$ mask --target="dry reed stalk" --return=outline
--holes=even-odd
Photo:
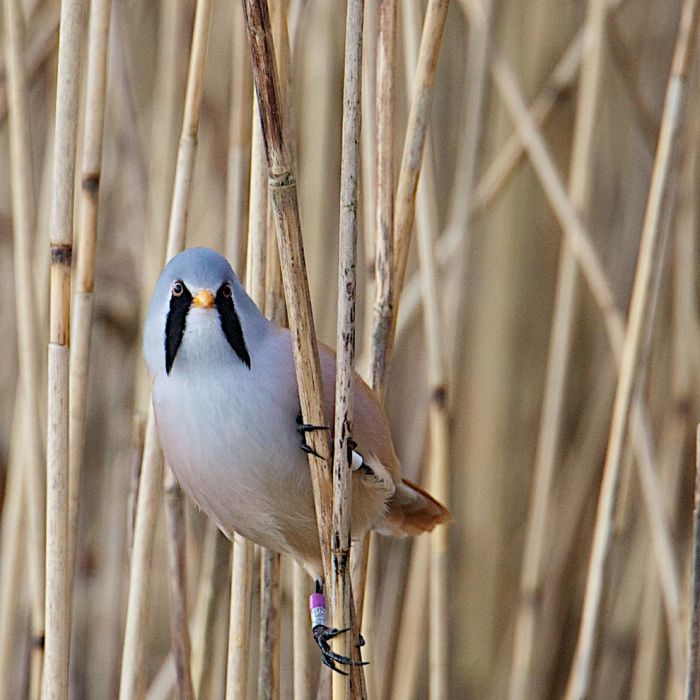
[[[280,693],[281,581],[281,557],[279,553],[262,548],[261,557],[260,641],[258,684],[258,697],[267,699],[278,698]],[[265,214],[266,223],[261,242],[265,247],[263,276],[265,291],[263,308],[266,316],[278,326],[287,326],[287,319],[281,269],[271,204],[267,196],[265,155],[263,147],[259,116],[257,110],[254,115],[259,142],[260,192],[266,201],[260,214]],[[283,121],[289,135],[290,109],[290,85],[291,79],[289,37],[287,27],[288,8],[286,0],[275,0],[271,5],[271,20],[274,44],[277,48],[277,66],[281,90],[280,95],[282,103]]]
[[[188,626],[186,580],[186,541],[184,505],[184,496],[170,469],[166,465],[165,488],[165,509],[168,555],[168,582],[170,597],[170,629],[176,675],[177,698],[188,700],[195,698],[194,694],[191,671],[191,645]]]
[[[448,372],[442,320],[444,313],[439,297],[439,286],[437,277],[433,233],[438,228],[437,201],[432,149],[427,129],[425,135],[425,159],[420,187],[416,183],[418,200],[416,225],[422,293],[424,334],[427,350],[429,441],[428,472],[432,495],[444,504],[448,503],[449,421],[447,382]],[[430,536],[430,577],[429,690],[431,698],[447,698],[450,656],[445,631],[449,627],[447,551],[447,529],[439,526]],[[470,42],[473,60],[470,64],[473,73],[470,93],[470,108],[468,122],[471,126],[470,136],[466,138],[461,153],[463,160],[459,170],[466,181],[458,190],[463,193],[471,194],[479,130],[477,125],[485,76],[488,14],[475,20]],[[419,70],[414,57],[421,54],[418,47],[418,32],[419,20],[417,7],[404,11],[406,83],[416,79]],[[466,255],[456,263],[457,269],[466,271]],[[470,232],[465,231],[465,241]]]
[[[554,163],[545,146],[543,138],[531,119],[511,69],[501,57],[493,56],[491,66],[494,82],[513,120],[527,151],[534,169],[540,180],[545,194],[566,236],[570,239],[573,252],[594,298],[603,315],[604,324],[615,355],[619,354],[624,333],[624,319],[617,305],[601,263],[586,231],[570,201],[558,175]]]
[[[261,552],[260,599],[260,656],[258,682],[258,699],[263,700],[273,700],[280,697],[280,609],[281,605],[280,570],[280,554],[264,547]]]
[[[395,279],[395,296],[393,314],[393,325],[398,313],[398,304],[405,277],[415,210],[415,199],[420,172],[427,128],[429,123],[436,72],[449,0],[429,0],[426,11],[415,76],[411,104],[398,179],[393,223]],[[390,336],[389,351],[390,356],[393,340]]]
[[[119,700],[130,700],[141,696],[143,691],[144,675],[143,661],[144,637],[149,596],[149,582],[153,553],[155,530],[163,483],[163,473],[162,454],[159,447],[152,405],[147,418],[143,452],[143,463],[139,483],[128,590],[126,621],[123,644],[121,673],[120,677]]]
[[[645,216],[625,338],[616,392],[597,515],[581,623],[574,660],[566,696],[571,699],[581,698],[588,694],[593,658],[594,640],[598,625],[603,584],[612,533],[612,520],[619,477],[619,472],[629,419],[633,393],[640,363],[641,347],[651,283],[655,265],[654,256],[659,248],[660,224],[672,205],[672,168],[677,164],[682,121],[687,101],[686,78],[695,50],[698,15],[698,4],[696,0],[685,0],[683,7],[664,104],[661,127]]]
[[[625,88],[633,108],[632,112],[637,120],[649,152],[653,154],[658,136],[658,123],[656,118],[649,109],[643,96],[639,76],[640,63],[627,47],[621,32],[618,19],[610,12],[607,23],[607,35],[609,39],[608,43],[611,55],[617,64],[622,74],[622,84]]]
[[[45,606],[46,644],[42,694],[44,698],[65,699],[68,695],[68,676],[70,625],[68,550],[69,530],[69,453],[68,449],[69,353],[71,264],[73,237],[73,201],[79,102],[83,9],[82,0],[64,0],[61,5],[60,36],[57,85],[53,191],[50,230],[51,273],[50,294],[50,322],[48,358],[46,572]]]
[[[431,494],[443,504],[449,503],[449,421],[445,349],[442,342],[442,312],[439,300],[439,292],[433,248],[433,233],[437,220],[435,193],[427,191],[433,180],[432,176],[425,180],[419,192],[420,204],[417,223],[418,248],[423,286],[423,308],[424,332],[428,351],[427,355],[429,390],[429,463],[428,470]],[[430,563],[430,623],[429,646],[429,686],[431,699],[447,698],[450,660],[446,630],[449,626],[448,591],[448,547],[447,530],[446,526],[438,526],[430,535],[431,548]],[[429,158],[432,150],[427,146],[426,154]]]
[[[151,139],[153,145],[149,168],[149,233],[145,241],[145,259],[143,269],[143,284],[145,289],[149,289],[157,278],[165,255],[177,149],[178,130],[181,126],[180,119],[181,89],[179,83],[179,70],[183,48],[182,34],[189,29],[182,7],[177,3],[160,3],[158,35],[158,51],[156,60]],[[149,388],[144,380],[143,403],[150,400]],[[145,379],[146,372],[140,374]]]
[[[47,11],[34,13],[29,19],[29,23],[32,28],[32,35],[24,51],[22,59],[25,67],[25,77],[30,83],[44,66],[56,47],[58,36],[59,16],[60,12],[59,8],[47,3]],[[4,122],[7,115],[8,103],[8,81],[6,77],[7,71],[5,66],[0,66],[0,125]],[[8,68],[9,62],[5,62]]]
[[[458,376],[458,365],[462,357],[462,340],[466,335],[467,285],[460,282],[469,276],[469,255],[474,226],[476,168],[480,141],[484,130],[482,117],[488,74],[488,55],[492,21],[492,0],[472,3],[467,0],[461,0],[462,8],[469,20],[468,50],[466,59],[468,68],[465,72],[464,121],[468,125],[461,143],[455,168],[455,180],[452,186],[454,191],[462,194],[451,198],[449,221],[463,230],[463,242],[457,249],[452,262],[450,276],[455,283],[443,288],[448,296],[442,307],[446,310],[446,316],[454,319],[447,337],[446,378],[453,385]]]
[[[250,629],[252,584],[253,580],[253,544],[236,533],[234,540],[232,571],[232,591],[230,605],[230,622],[228,651],[226,700],[245,697],[247,693],[250,658]],[[260,308],[264,308],[267,241],[267,181],[265,175],[265,153],[257,102],[253,99],[251,148],[247,256],[245,286],[252,299]]]
[[[250,61],[246,38],[244,20],[240,4],[232,3],[232,45],[230,99],[230,112],[227,175],[226,216],[224,247],[225,255],[240,278],[244,278],[245,268],[251,150],[251,137],[252,87],[250,73]]]
[[[28,567],[22,567],[26,559],[23,554],[28,554],[24,539],[27,529],[25,521],[26,511],[24,505],[27,477],[26,470],[22,470],[17,455],[16,441],[12,441],[4,486],[0,535],[0,561],[4,564],[0,568],[0,610],[4,611],[0,619],[0,692],[3,697],[16,697],[17,680],[16,676],[19,633],[19,619],[24,611],[21,593],[23,588],[23,575]],[[13,436],[27,431],[27,426],[22,425],[24,409],[20,400],[15,402],[13,424]]]
[[[234,700],[247,697],[249,660],[251,603],[253,568],[253,543],[235,533],[233,546],[232,569],[232,588],[230,610],[228,651],[226,682],[226,700]]]
[[[35,233],[35,225],[27,85],[24,61],[22,9],[18,0],[4,0],[5,49],[6,61],[12,202],[13,248],[18,364],[19,369],[18,392],[25,415],[15,423],[21,428],[17,433],[25,451],[22,468],[25,473],[25,487],[23,491],[29,531],[27,557],[31,597],[32,659],[32,697],[38,697],[43,657],[44,617],[46,482],[42,452],[42,436],[39,398],[41,394],[41,360],[37,327],[37,313],[33,280],[32,240]]]
[[[228,587],[228,576],[231,569],[230,561],[231,549],[229,542],[213,521],[208,521],[203,549],[202,562],[196,601],[191,627],[192,631],[192,674],[196,698],[205,698],[210,696],[212,669],[213,671],[216,618],[221,600]]]
[[[376,112],[376,184],[377,188],[376,203],[375,260],[374,266],[375,280],[375,298],[373,310],[368,382],[383,402],[385,392],[385,379],[389,361],[388,340],[391,330],[394,301],[394,250],[393,227],[394,212],[395,92],[395,69],[397,5],[396,0],[380,0],[377,45]],[[363,609],[362,600],[363,592],[361,589],[359,611]]]
[[[134,415],[133,423],[129,489],[127,505],[127,550],[130,561],[132,555],[140,481],[141,475],[141,469],[144,459],[145,436],[147,416],[138,411]]]
[[[403,609],[412,613],[402,615],[395,654],[397,659],[401,659],[401,669],[399,673],[394,673],[389,698],[418,698],[418,680],[422,671],[424,648],[423,640],[427,623],[430,577],[425,574],[430,568],[431,544],[429,538],[417,538],[412,548],[411,559],[407,576],[407,582]]]
[[[543,574],[542,570],[551,504],[551,492],[559,446],[577,292],[577,276],[576,261],[569,240],[564,238],[560,254],[559,269],[551,327],[545,384],[533,478],[532,497],[526,530],[515,625],[511,672],[508,695],[511,700],[521,700],[529,695],[530,669]],[[604,56],[605,23],[607,16],[607,0],[590,0],[583,34],[583,53],[577,100],[577,110],[573,140],[568,192],[571,203],[585,224],[588,217],[591,160]]]
[[[308,575],[298,563],[293,562],[293,597],[292,601],[293,611],[293,696],[295,700],[303,700],[310,697],[311,691],[310,656],[308,637]]]
[[[353,600],[350,570],[350,516],[352,509],[352,476],[350,458],[352,447],[353,408],[354,395],[353,389],[355,350],[355,315],[357,276],[358,198],[360,151],[362,50],[364,0],[352,0],[347,3],[346,20],[341,160],[341,182],[339,226],[337,337],[333,464],[332,578],[331,585],[332,615],[332,626],[338,629],[352,629],[350,634],[340,635],[335,646],[336,652],[344,656],[354,656],[353,651],[359,632],[357,626],[351,623]],[[362,698],[362,682],[358,687],[355,673],[344,676],[337,673],[332,676],[332,697],[337,698]]]
[[[79,212],[76,277],[72,303],[73,307],[72,340],[70,359],[69,434],[69,564],[70,578],[69,585],[72,592],[78,521],[80,481],[84,456],[86,428],[87,395],[94,302],[94,274],[103,137],[106,89],[109,29],[112,0],[95,0],[91,3],[89,19],[84,131],[81,170],[81,187],[79,195]]]
[[[582,272],[603,315],[605,328],[617,367],[621,364],[624,336],[624,321],[598,257],[585,229],[566,194],[541,137],[529,116],[511,71],[502,59],[496,58],[492,65],[495,81],[525,143],[532,163],[563,231],[569,240]],[[652,539],[662,579],[669,634],[675,638],[674,648],[679,650],[677,618],[680,584],[675,566],[666,566],[674,559],[667,529],[662,519],[658,519],[658,508],[654,507],[653,498],[645,498],[644,502],[652,527],[661,527]],[[656,480],[653,466],[647,461],[653,450],[644,406],[636,404],[633,411],[639,415],[632,427],[639,426],[639,433],[633,432],[634,444],[638,457],[638,466],[645,471],[646,484]]]
[[[378,11],[378,28],[376,52],[376,186],[375,215],[374,302],[372,314],[368,375],[369,385],[376,393],[380,401],[384,401],[386,376],[389,362],[389,342],[393,320],[394,296],[394,244],[393,231],[394,209],[395,99],[395,60],[397,40],[397,0],[381,0]],[[364,620],[366,585],[371,553],[377,551],[372,545],[372,535],[370,531],[364,538],[362,549],[363,556],[358,576],[357,608],[360,621]],[[373,639],[372,618],[368,618],[369,625],[364,626],[368,636]],[[374,673],[370,673],[371,684]]]
[[[178,151],[174,185],[170,215],[166,259],[170,259],[184,248],[192,184],[197,150],[204,70],[213,0],[198,0],[196,6],[181,136]],[[167,463],[165,469],[165,505],[168,536],[170,600],[171,604],[171,630],[179,698],[194,698],[190,664],[191,646],[189,637],[186,586],[186,567],[184,505],[184,494]]]
[[[517,131],[503,145],[484,172],[474,189],[471,208],[458,217],[457,221],[448,225],[443,235],[438,239],[436,248],[437,262],[441,268],[445,267],[459,250],[463,239],[463,232],[467,224],[462,222],[462,218],[476,217],[485,211],[503,189],[518,164],[526,153],[524,143]],[[570,87],[578,72],[581,59],[582,32],[579,32],[570,43],[538,95],[532,103],[528,111],[532,120],[538,127],[542,127],[558,100]],[[416,271],[406,283],[402,292],[402,312],[397,323],[397,337],[409,327],[420,305],[421,282],[420,271]]]
[[[691,569],[690,609],[688,635],[688,652],[685,691],[685,700],[697,700],[700,696],[700,685],[698,681],[700,668],[700,425],[698,425],[696,436],[695,484],[693,518],[693,543]]]
[[[265,299],[267,239],[267,221],[268,199],[265,156],[265,148],[261,128],[257,102],[253,100],[252,111],[252,134],[250,172],[250,199],[248,209],[248,235],[246,269],[246,287],[249,293],[259,307],[265,309]]]
[[[129,700],[141,695],[143,687],[143,650],[149,589],[149,574],[151,566],[156,523],[163,481],[162,455],[159,448],[150,397],[143,449],[143,457],[138,484],[134,524],[125,631],[123,645],[119,696],[120,700]],[[179,30],[183,24],[178,3],[165,3],[161,6],[159,51],[156,71],[157,75],[153,139],[155,157],[151,165],[150,210],[150,235],[146,237],[147,254],[144,269],[144,286],[149,289],[158,273],[165,251],[167,220],[167,199],[170,194],[170,175],[173,163],[171,143],[176,132],[176,112],[178,103],[177,72],[180,51]],[[145,373],[138,373],[143,379],[140,393],[146,393]]]
[[[325,425],[321,400],[321,379],[317,348],[304,261],[295,179],[291,169],[291,159],[282,124],[282,108],[267,3],[263,0],[243,0],[252,58],[254,82],[256,87],[269,174],[269,189],[275,216],[285,292],[290,320],[303,420],[314,425]],[[309,454],[324,571],[328,580],[330,572],[330,530],[332,503],[332,489],[328,470],[324,463],[329,461],[330,449],[329,438],[320,431],[312,431],[308,436],[311,448],[322,457]]]
[[[374,277],[376,204],[377,186],[375,145],[376,141],[376,75],[378,4],[372,4],[364,11],[363,61],[361,95],[361,115],[362,121],[360,133],[361,149],[360,184],[362,222],[361,235],[363,239],[366,270],[365,287],[365,307],[363,337],[368,348],[371,342],[372,310],[371,304],[374,298]]]
[[[204,69],[213,0],[197,0],[187,81],[184,112],[177,161],[174,186],[170,213],[166,259],[170,259],[184,248],[188,212],[198,139],[198,132],[201,110]]]

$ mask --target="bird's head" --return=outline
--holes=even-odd
[[[265,323],[265,319],[245,292],[227,260],[215,251],[205,248],[190,248],[173,257],[163,270],[157,282],[149,305],[144,334],[144,354],[152,376],[165,372],[169,375],[177,358],[185,354],[188,360],[208,366],[214,361],[237,361],[250,368],[251,362],[247,340],[256,334]]]

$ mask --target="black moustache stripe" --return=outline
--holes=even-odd
[[[171,295],[169,312],[166,320],[165,339],[165,365],[167,374],[169,375],[177,352],[182,341],[185,330],[186,322],[186,317],[192,302],[192,296],[188,289],[182,283],[183,293],[179,296]]]
[[[226,286],[224,283],[218,290],[215,298],[215,302],[220,318],[222,329],[228,342],[241,361],[249,368],[251,367],[251,362],[244,338],[239,318],[235,309],[231,296],[224,296],[224,290]]]

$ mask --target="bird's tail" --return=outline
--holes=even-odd
[[[451,520],[452,516],[450,511],[417,485],[406,479],[401,480],[388,504],[388,512],[378,529],[394,536],[415,535],[431,531],[436,525]]]

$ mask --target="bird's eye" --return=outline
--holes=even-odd
[[[173,297],[179,297],[183,294],[184,290],[184,286],[181,281],[177,281],[173,283],[171,290]]]
[[[222,294],[225,298],[229,299],[232,298],[232,289],[230,284],[229,283],[225,283],[222,287]]]

